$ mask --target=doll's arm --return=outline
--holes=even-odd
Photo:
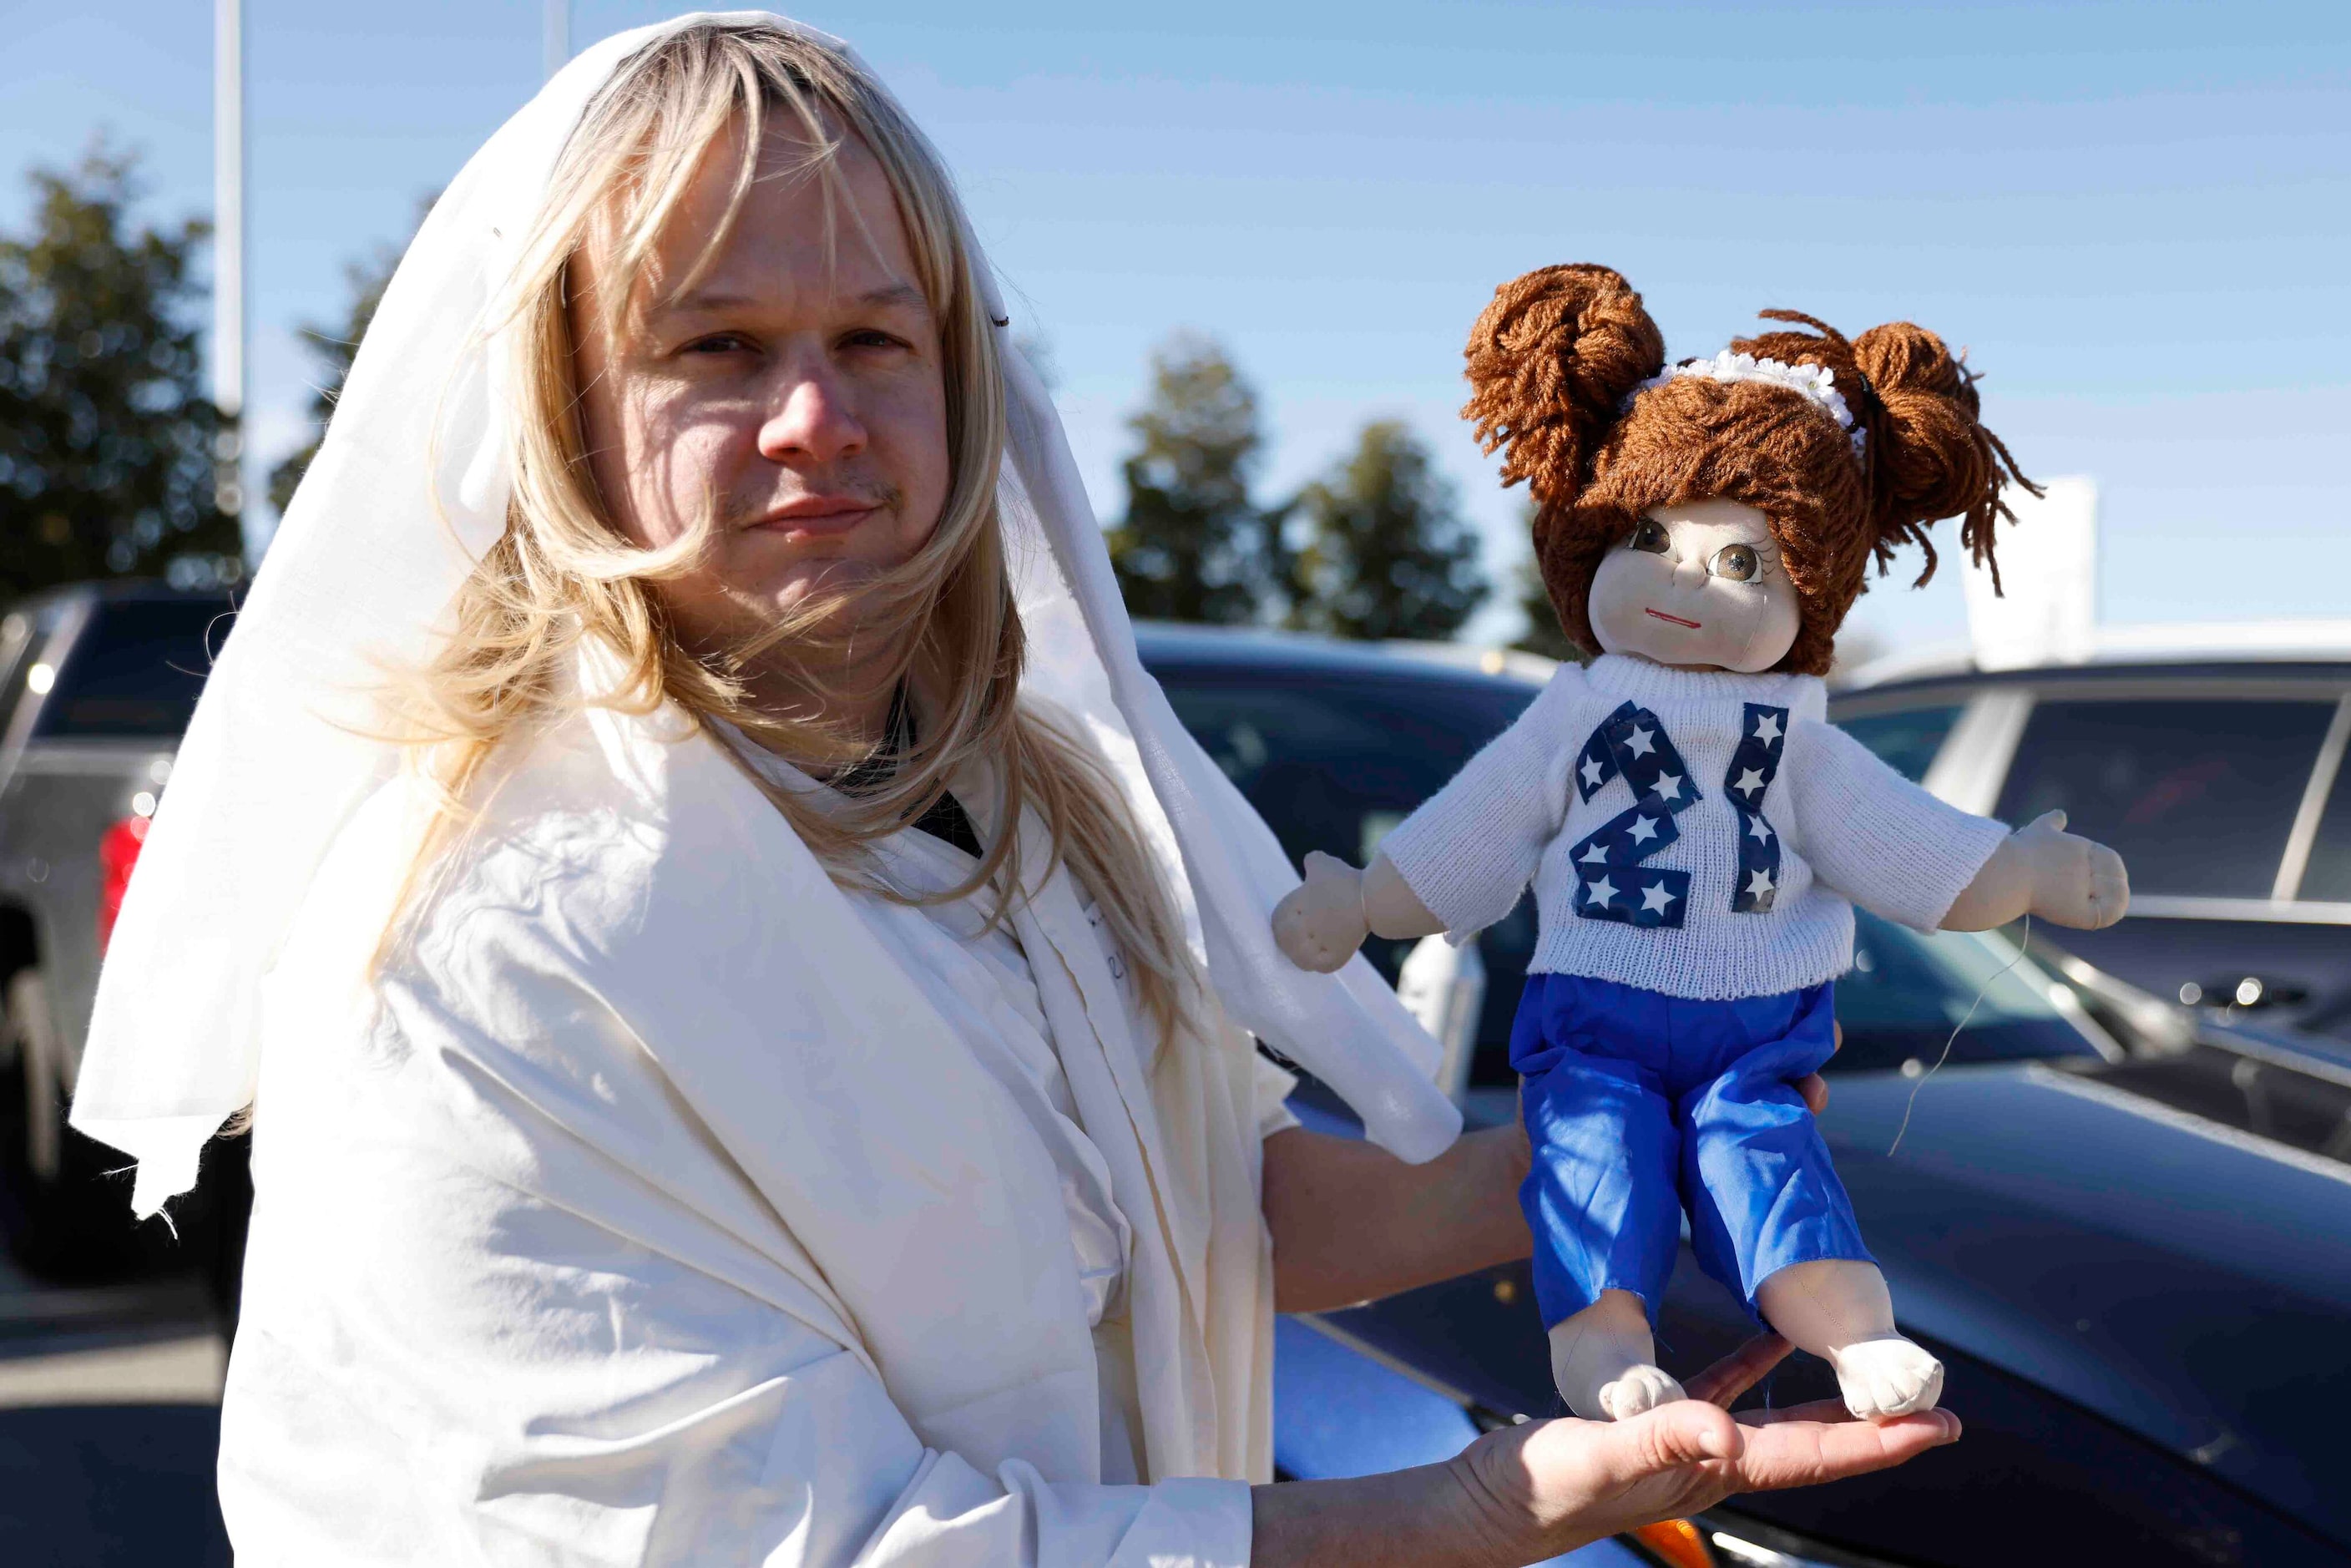
[[[2119,856],[2109,848],[2064,831],[2065,813],[2052,810],[2005,839],[1952,904],[1941,922],[1942,928],[1961,931],[1983,930],[2004,925],[2027,913],[2071,928],[2099,929],[2119,921],[2128,906],[2127,872]]]
[[[1301,967],[1326,973],[1343,966],[1370,933],[1395,938],[1479,930],[1509,914],[1533,874],[1544,849],[1558,831],[1566,811],[1573,719],[1588,690],[1580,668],[1566,665],[1508,731],[1478,753],[1441,790],[1390,833],[1368,870],[1359,873],[1334,857],[1312,852],[1306,859],[1304,883],[1279,904],[1272,918],[1277,944]]]
[[[2030,912],[2062,925],[2095,927],[2119,918],[2128,895],[2124,868],[2110,850],[2062,832],[2063,818],[2044,819],[2012,835],[2001,824],[1954,808],[1906,779],[1846,733],[1821,721],[1800,720],[1792,727],[1784,777],[1790,791],[1795,844],[1821,881],[1865,908],[1917,930],[1987,928]],[[1765,817],[1777,822],[1767,800]]]
[[[1336,857],[1311,851],[1304,862],[1304,883],[1276,907],[1273,930],[1278,946],[1303,969],[1328,973],[1342,967],[1370,934],[1390,938],[1420,937],[1446,930],[1446,924],[1427,909],[1384,853],[1375,854],[1371,866],[1360,872]]]

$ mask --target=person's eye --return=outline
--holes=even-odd
[[[861,329],[847,334],[842,340],[842,347],[855,349],[893,349],[905,347],[904,340],[892,334],[878,329]]]
[[[683,346],[680,351],[684,355],[698,356],[730,353],[748,350],[751,346],[748,340],[739,333],[726,332],[707,335],[692,340]]]
[[[1713,575],[1731,581],[1745,582],[1753,580],[1761,575],[1761,562],[1758,552],[1753,547],[1744,544],[1733,544],[1725,547],[1714,556],[1710,568]]]
[[[1669,537],[1664,526],[1654,519],[1645,517],[1636,525],[1629,543],[1629,548],[1641,551],[1662,554],[1667,553],[1669,549]]]

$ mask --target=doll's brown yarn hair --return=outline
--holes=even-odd
[[[1883,575],[1899,546],[1915,543],[1924,550],[1923,585],[1938,564],[1928,527],[1942,517],[1961,517],[1961,545],[1997,576],[1992,528],[2011,513],[2001,493],[2011,480],[2037,496],[1998,437],[1981,424],[1974,376],[1933,332],[1906,322],[1877,327],[1850,340],[1813,317],[1768,310],[1763,317],[1812,329],[1771,331],[1731,344],[1737,353],[1828,369],[1865,440],[1859,456],[1834,419],[1800,392],[1770,383],[1680,377],[1626,400],[1664,368],[1663,340],[1636,291],[1612,268],[1583,264],[1541,268],[1501,287],[1473,329],[1465,357],[1473,396],[1463,411],[1486,451],[1502,450],[1505,485],[1526,479],[1538,505],[1533,528],[1537,564],[1565,632],[1583,648],[1597,651],[1586,604],[1593,578],[1608,549],[1625,542],[1644,512],[1709,497],[1733,498],[1765,513],[1802,610],[1803,625],[1778,670],[1825,674],[1836,632],[1875,560]]]

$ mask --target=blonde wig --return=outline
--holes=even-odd
[[[1112,777],[1061,724],[1019,697],[1025,644],[1002,546],[998,486],[1006,432],[1003,371],[952,181],[923,137],[855,60],[824,44],[768,25],[712,21],[670,32],[627,61],[592,104],[559,159],[503,323],[517,417],[507,527],[459,592],[448,647],[399,695],[404,738],[455,831],[500,748],[581,705],[646,713],[671,703],[698,724],[719,719],[818,774],[857,767],[872,786],[817,800],[758,783],[839,881],[916,903],[882,879],[865,846],[919,818],[966,768],[981,767],[999,784],[1001,815],[981,825],[987,853],[969,879],[938,901],[992,889],[998,915],[1064,862],[1096,902],[1132,965],[1164,1048],[1200,988],[1168,894]],[[932,536],[904,566],[852,590],[816,594],[745,645],[716,655],[684,645],[664,610],[661,585],[693,569],[719,522],[716,500],[684,538],[653,549],[627,538],[590,476],[574,359],[580,332],[629,333],[652,282],[669,296],[691,288],[719,250],[754,179],[768,128],[780,125],[808,152],[789,176],[822,182],[831,227],[845,210],[839,153],[852,138],[872,154],[887,178],[941,341],[951,475],[949,495]],[[920,733],[874,747],[825,716],[820,699],[806,713],[764,711],[747,699],[744,674],[758,659],[810,670],[838,666],[853,643],[896,652],[865,680],[914,684],[927,700]],[[683,278],[651,278],[651,259],[702,168],[731,149],[737,159],[726,215]],[[1050,829],[1050,862],[1023,866],[1014,825],[1032,807]],[[609,654],[618,677],[581,691],[574,674],[586,647]],[[596,297],[577,294],[581,255],[596,257]]]

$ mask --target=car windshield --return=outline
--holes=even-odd
[[[1437,790],[1481,747],[1509,727],[1538,692],[1532,684],[1424,667],[1395,672],[1173,664],[1155,668],[1176,716],[1270,825],[1293,866],[1316,849],[1364,865],[1384,834]],[[1537,935],[1532,902],[1528,898],[1478,941],[1488,981],[1470,1071],[1472,1083],[1516,1082],[1507,1061],[1510,1026]],[[1411,943],[1371,939],[1365,956],[1392,984]]]
[[[1155,669],[1176,714],[1267,821],[1293,864],[1316,849],[1366,864],[1381,838],[1521,713],[1537,690],[1528,684],[1437,670],[1394,674],[1265,665],[1198,667],[1172,663]],[[1896,1071],[1912,1059],[1931,1065],[1949,1046],[1951,1063],[2097,1055],[2095,1046],[2049,999],[2051,978],[1999,935],[1943,933],[1925,936],[1856,910],[1855,967],[1837,984],[1837,1012],[1846,1040],[1831,1071]],[[1515,911],[1479,939],[1489,982],[1469,1080],[1474,1087],[1515,1083],[1508,1059],[1508,1035],[1537,934],[1532,899],[1522,899]],[[1364,953],[1392,982],[1409,944],[1372,939]]]
[[[2097,1050],[2051,998],[2056,982],[1997,933],[1917,933],[1857,909],[1854,967],[1836,985],[1836,1014],[1844,1032],[1843,1047],[1825,1071],[1848,1072],[1903,1070],[1909,1061],[1931,1068],[1939,1059],[1949,1064],[2067,1057],[2096,1057]]]
[[[184,732],[234,612],[226,599],[191,597],[100,601],[56,674],[54,690],[40,709],[34,732],[42,738],[176,737]]]

